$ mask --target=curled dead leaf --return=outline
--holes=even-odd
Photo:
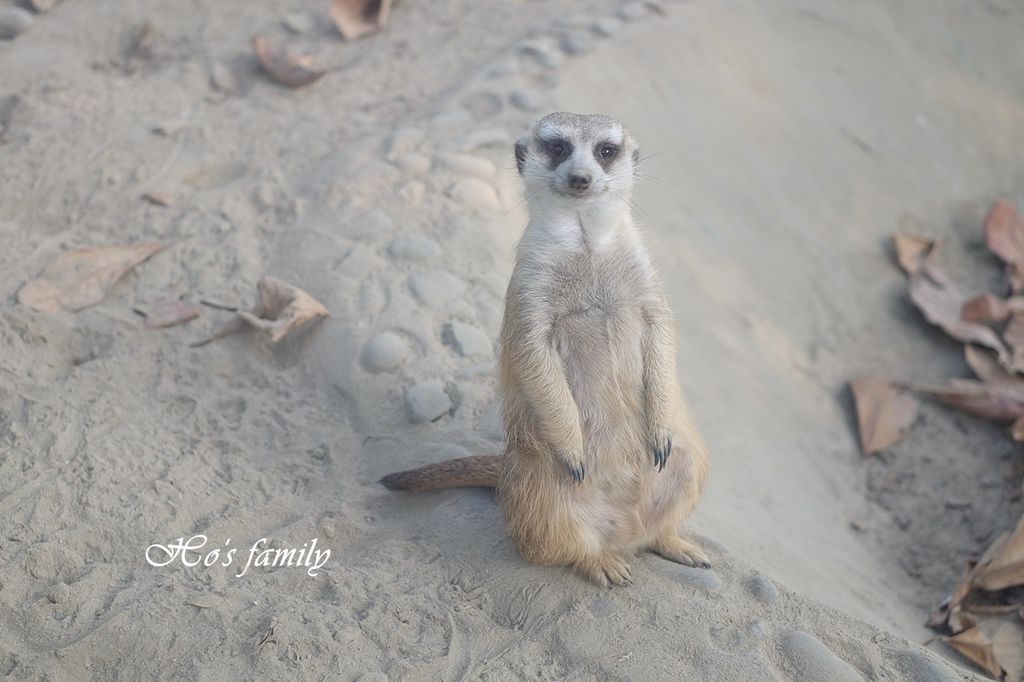
[[[276,45],[266,38],[261,36],[254,36],[252,40],[253,47],[258,60],[263,68],[272,80],[287,87],[296,88],[310,84],[324,75],[325,70],[315,65],[311,57],[293,53],[282,47]]]
[[[1007,264],[1007,270],[1012,290],[1017,292],[1024,288],[1024,222],[1013,204],[1004,200],[994,202],[985,219],[984,226],[986,242],[991,252]]]
[[[195,346],[201,346],[228,335],[252,329],[259,329],[267,332],[275,343],[294,331],[317,319],[330,315],[329,311],[318,301],[303,290],[271,277],[262,277],[257,286],[259,299],[255,308],[251,311],[241,311],[210,338],[191,344]]]
[[[986,292],[964,302],[961,311],[961,319],[968,322],[977,322],[981,323],[1006,320],[1010,316],[1010,311],[1005,301],[994,295]]]
[[[1009,362],[1009,353],[997,334],[990,328],[984,325],[963,320],[961,314],[966,299],[947,276],[934,264],[928,263],[916,274],[912,276],[909,287],[910,298],[929,322],[940,327],[953,338],[965,343],[976,343],[996,351],[1003,362]]]
[[[933,251],[937,251],[942,246],[933,239],[913,233],[901,232],[892,236],[898,264],[907,274],[912,276],[919,272]]]
[[[983,633],[979,627],[973,627],[950,637],[945,637],[941,639],[958,652],[994,678],[1000,679],[1003,672],[995,658],[991,640]]]
[[[960,410],[979,416],[998,421],[1013,421],[1024,414],[1024,383],[982,383],[971,380],[953,379],[945,386],[932,386],[915,384],[910,386],[913,390],[930,395]]]
[[[863,454],[872,454],[883,450],[897,441],[917,417],[918,401],[892,384],[882,376],[873,375],[859,378],[849,382],[854,398],[861,444]]]
[[[1018,585],[1024,585],[1024,517],[1012,533],[1001,535],[992,545],[988,554],[991,558],[984,563],[979,563],[971,584],[987,591],[995,591]]]
[[[18,292],[18,299],[20,303],[44,312],[77,311],[100,303],[119,280],[135,267],[166,247],[158,243],[141,243],[128,245],[96,247],[80,249],[60,255],[36,278],[26,283]]]
[[[387,24],[393,0],[332,0],[330,8],[330,15],[333,22],[344,39],[351,40],[380,31]]]
[[[147,192],[142,195],[145,200],[155,205],[163,207],[168,207],[173,204],[173,197],[166,192],[152,191],[151,192]]]
[[[201,313],[201,308],[196,304],[187,301],[173,300],[158,303],[151,307],[145,314],[144,326],[148,329],[159,329],[182,324],[198,317]]]

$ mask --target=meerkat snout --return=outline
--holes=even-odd
[[[539,190],[547,190],[556,195],[575,200],[599,196],[611,192],[624,199],[631,190],[639,155],[636,144],[620,122],[609,116],[556,112],[545,116],[536,122],[529,133],[520,138],[515,145],[516,166],[527,187],[527,196],[537,196]]]

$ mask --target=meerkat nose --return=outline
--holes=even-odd
[[[582,191],[588,189],[591,182],[591,178],[590,174],[583,172],[577,171],[569,174],[568,183],[571,190],[578,191]]]

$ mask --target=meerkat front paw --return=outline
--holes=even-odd
[[[655,465],[660,473],[663,470],[672,451],[672,436],[666,431],[656,430],[651,438],[651,447],[653,451]]]
[[[604,554],[597,557],[592,557],[576,563],[576,570],[594,583],[602,587],[608,587],[612,585],[624,586],[632,584],[631,566],[623,559],[613,554]]]
[[[581,450],[573,452],[569,451],[560,450],[556,453],[558,458],[564,465],[572,478],[577,485],[581,484],[585,476],[585,467],[582,458]]]

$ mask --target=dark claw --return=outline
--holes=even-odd
[[[575,483],[578,485],[582,483],[585,475],[585,470],[583,464],[581,463],[578,468],[575,467],[571,464],[566,463],[566,466]]]
[[[664,448],[658,447],[654,448],[654,453],[655,463],[659,472],[663,471],[672,450],[672,441],[670,436]]]

